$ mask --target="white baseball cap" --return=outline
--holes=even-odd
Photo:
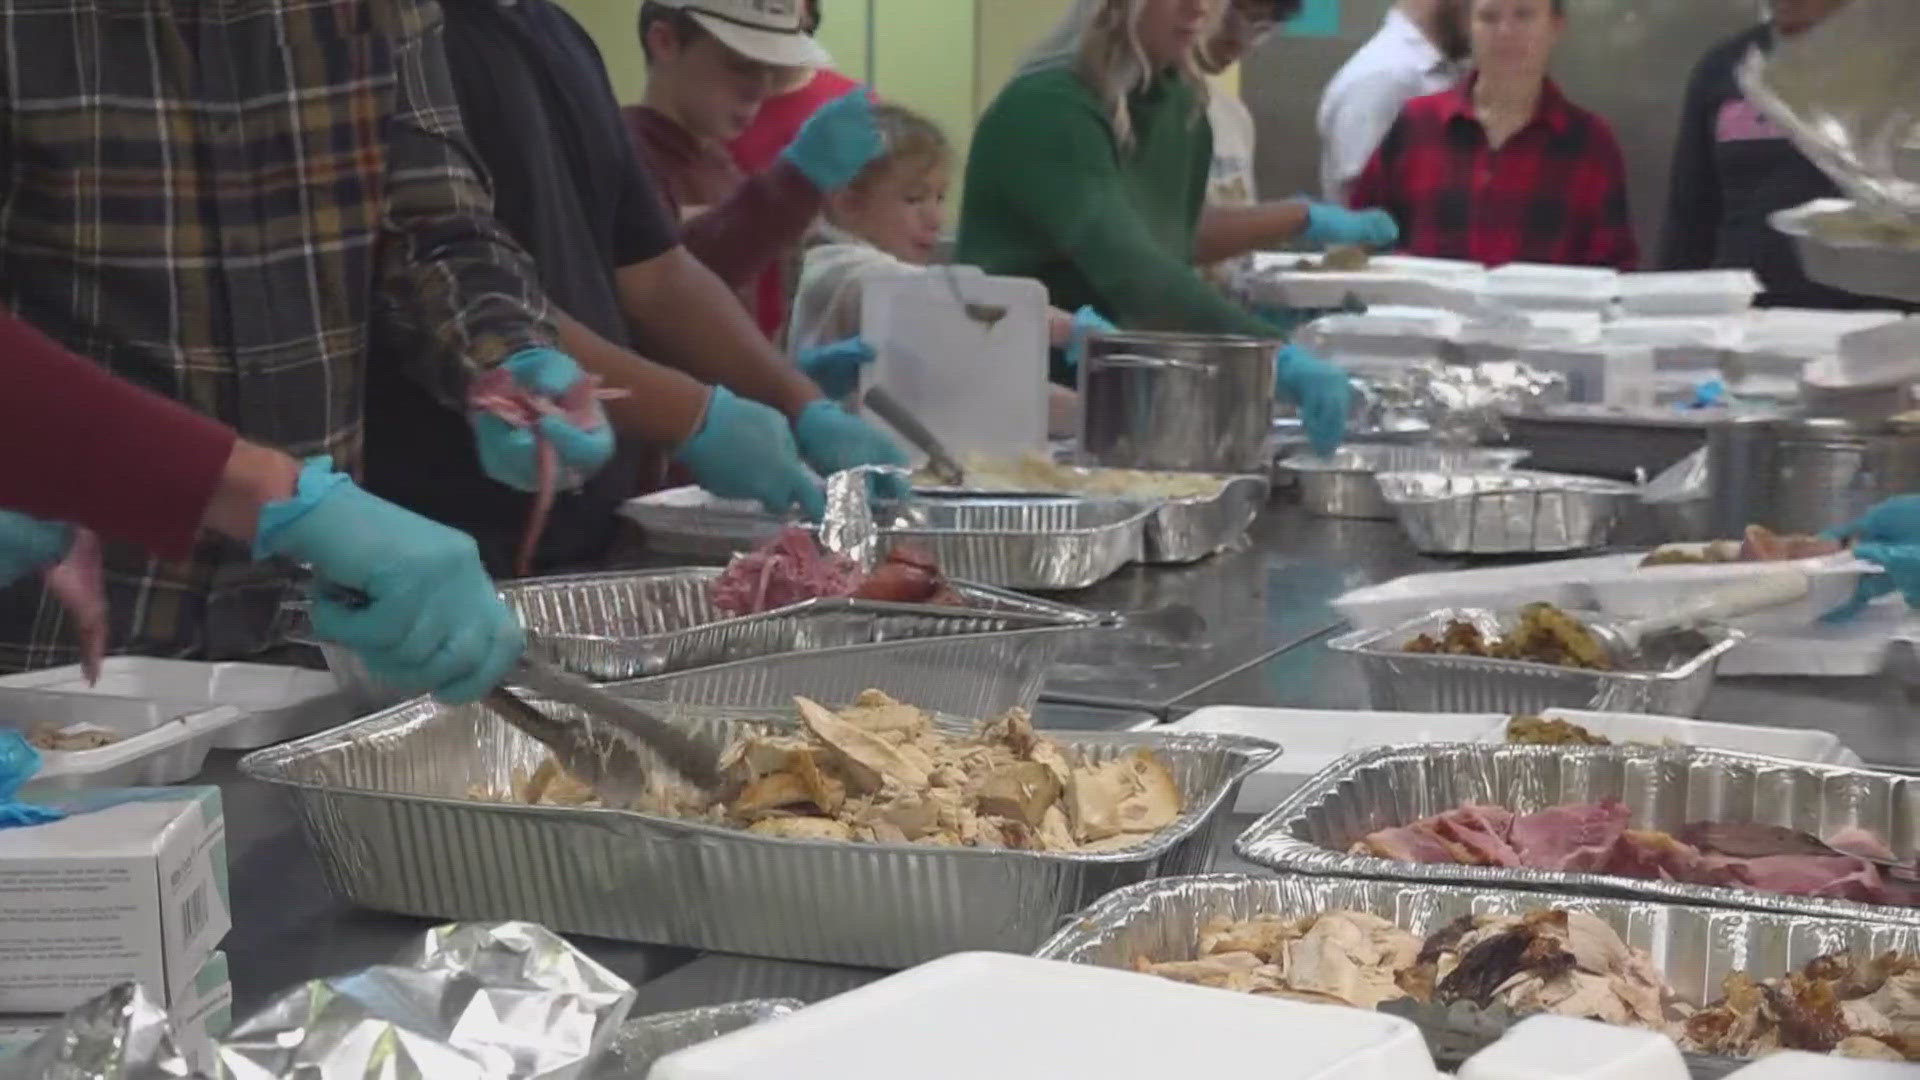
[[[823,68],[832,65],[831,55],[805,28],[805,0],[653,0],[661,7],[682,10],[723,44],[751,60],[782,67]]]

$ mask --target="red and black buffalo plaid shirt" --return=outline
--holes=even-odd
[[[1403,250],[1413,255],[1471,260],[1494,266],[1515,261],[1634,269],[1638,264],[1638,248],[1630,223],[1623,155],[1609,126],[1597,116],[1570,103],[1550,79],[1544,85],[1534,118],[1500,148],[1493,149],[1473,107],[1471,78],[1452,90],[1410,100],[1349,195],[1354,208],[1385,208],[1400,224]]]

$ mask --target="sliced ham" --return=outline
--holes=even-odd
[[[1597,870],[1607,864],[1617,841],[1626,829],[1629,813],[1622,803],[1610,799],[1597,804],[1559,806],[1514,819],[1510,840],[1526,866],[1538,869],[1584,872]]]

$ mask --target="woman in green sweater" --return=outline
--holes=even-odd
[[[1193,265],[1213,150],[1197,53],[1219,0],[1082,0],[989,107],[976,128],[967,173],[956,260],[996,274],[1036,278],[1048,287],[1054,304],[1071,311],[1088,305],[1128,328],[1281,337],[1280,329],[1245,311],[1213,287]],[[1279,353],[1277,389],[1299,404],[1303,422],[1316,448],[1329,453],[1343,437],[1351,390],[1344,372],[1291,345]],[[1302,237],[1314,243],[1379,242],[1378,222],[1334,207],[1306,206]]]

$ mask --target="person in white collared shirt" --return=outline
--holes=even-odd
[[[1469,50],[1465,0],[1401,0],[1388,12],[1382,28],[1346,62],[1329,83],[1318,109],[1317,125],[1321,141],[1321,193],[1328,202],[1345,205],[1348,192],[1409,100],[1448,89],[1460,78]]]

